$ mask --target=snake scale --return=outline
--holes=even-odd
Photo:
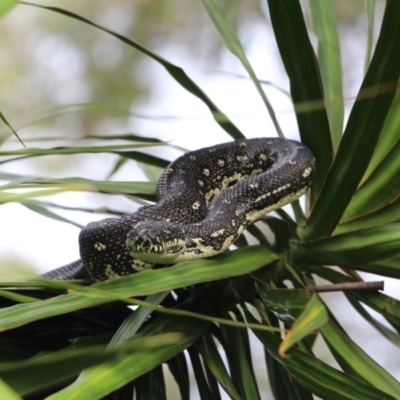
[[[130,274],[151,267],[155,264],[172,264],[180,261],[208,257],[225,251],[248,226],[266,214],[300,197],[310,186],[315,169],[315,160],[309,149],[301,143],[292,140],[276,138],[255,138],[235,141],[201,149],[184,154],[169,165],[162,174],[157,185],[156,204],[139,208],[135,213],[90,223],[80,231],[79,240],[81,260],[46,273],[44,277],[52,279],[71,279],[90,276],[97,281]]]

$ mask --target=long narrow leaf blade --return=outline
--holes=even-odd
[[[97,305],[109,303],[116,300],[112,294],[122,297],[137,297],[171,290],[204,282],[208,282],[249,273],[265,265],[277,260],[277,256],[273,253],[260,246],[254,246],[226,253],[213,258],[207,259],[183,262],[167,268],[146,271],[119,279],[94,285],[96,292],[90,293],[90,288],[84,289],[86,293],[78,293],[62,295],[40,302],[28,304],[20,304],[0,310],[0,331],[14,328],[41,319],[62,314]],[[105,293],[101,293],[98,289],[102,289]]]
[[[217,379],[219,383],[229,395],[232,399],[239,400],[241,399],[234,382],[228,373],[216,346],[214,340],[206,337],[198,344],[199,350],[212,373]]]
[[[380,226],[388,224],[400,222],[400,201],[396,201],[371,213],[368,213],[359,217],[345,221],[337,226],[333,234],[336,235],[353,231]]]
[[[295,106],[297,120],[302,141],[310,148],[316,159],[316,175],[313,181],[313,189],[312,194],[314,198],[321,188],[326,174],[331,164],[333,156],[333,150],[328,119],[324,104],[324,96],[317,62],[307,31],[302,11],[298,0],[287,0],[283,1],[267,0],[272,24],[282,60],[289,78],[292,98]],[[301,109],[296,105],[302,105]]]
[[[283,137],[283,133],[280,127],[273,108],[266,95],[251,65],[246,56],[243,48],[239,40],[233,27],[229,22],[218,0],[201,0],[205,7],[214,24],[226,46],[241,62],[243,66],[247,71],[263,101],[266,106],[277,132],[280,137]]]
[[[312,22],[314,30],[318,38],[318,58],[325,95],[327,112],[329,120],[332,140],[335,150],[338,146],[342,135],[344,116],[344,107],[342,87],[342,65],[341,61],[339,40],[334,10],[332,0],[327,0],[323,1],[317,0],[309,0]]]
[[[365,56],[364,68],[365,72],[367,70],[369,65],[372,52],[373,43],[373,39],[375,20],[375,10],[376,0],[366,0],[365,2],[366,12],[368,23],[367,47],[367,48]]]
[[[5,400],[22,400],[22,396],[21,398],[16,391],[15,391],[8,385],[2,380],[0,380],[0,397]]]
[[[17,2],[16,0],[2,0],[0,3],[0,16],[4,14],[10,10]]]
[[[370,175],[379,165],[393,147],[397,142],[399,138],[400,115],[399,111],[400,107],[400,90],[397,90],[396,94],[382,130],[380,137],[377,144],[373,155],[371,161],[365,174],[363,180],[366,180]]]
[[[396,223],[397,224],[385,225],[361,230],[331,237],[324,238],[304,243],[297,243],[293,245],[293,256],[296,261],[301,263],[306,262],[312,264],[343,265],[362,264],[372,263],[400,257],[400,224]]]
[[[399,161],[400,157],[400,138],[397,143],[385,157],[374,171],[364,183],[359,188],[354,195],[343,217],[345,220],[374,211],[378,210],[390,202],[399,195],[399,186],[398,181],[400,169]]]
[[[329,320],[329,316],[325,306],[318,296],[314,294],[299,317],[298,317],[280,345],[278,351],[282,358],[290,348],[306,336],[322,326]]]
[[[183,340],[171,345],[152,349],[151,352],[137,352],[127,355],[123,358],[119,357],[84,371],[78,379],[72,384],[48,398],[50,400],[63,400],[67,398],[85,399],[101,399],[101,398],[154,368],[189,347],[204,331],[208,327],[209,323],[198,320],[191,320],[189,324],[187,319],[167,316],[164,316],[159,319],[157,324],[153,324],[143,329],[140,335],[146,337],[150,337],[155,334],[163,333],[176,332],[182,334]]]
[[[342,368],[346,371],[354,373],[375,387],[395,397],[400,393],[400,383],[364,352],[337,326],[332,321],[320,328],[321,333],[328,344],[333,349]]]
[[[334,162],[329,172],[319,197],[312,211],[304,231],[303,236],[308,239],[329,235],[333,231],[343,214],[367,168],[393,100],[400,75],[400,23],[400,3],[396,0],[388,0],[379,37],[371,64],[365,77],[350,116]]]
[[[366,264],[347,266],[345,267],[348,268],[354,269],[356,270],[368,272],[376,274],[379,273],[379,275],[390,277],[397,279],[400,279],[400,258],[384,261],[383,261],[372,264]]]
[[[348,399],[354,400],[359,399],[380,400],[384,399],[391,400],[395,398],[347,374],[341,372],[327,365],[318,359],[293,347],[290,352],[290,357],[281,358],[277,350],[281,340],[276,336],[268,332],[262,332],[258,330],[254,330],[253,332],[266,348],[273,357],[284,366],[293,377],[303,386],[320,397],[327,400]],[[247,314],[248,322],[255,322],[254,318]]]

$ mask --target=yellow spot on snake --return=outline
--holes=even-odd
[[[101,251],[106,249],[106,245],[100,242],[96,242],[94,245],[94,246],[97,251]]]
[[[219,230],[218,230],[212,233],[211,236],[212,237],[217,237],[223,235],[225,231],[225,229],[221,229]]]
[[[268,192],[258,197],[255,201],[256,202],[258,202],[266,198],[267,197],[271,196],[271,192]]]
[[[308,177],[310,174],[312,170],[313,169],[309,167],[305,169],[303,174],[301,175],[305,178]]]
[[[107,264],[105,267],[104,273],[107,277],[108,279],[113,278],[121,276],[115,272],[112,265],[111,264]]]
[[[290,184],[285,184],[287,185],[284,185],[272,191],[274,192],[271,193],[275,194],[280,192],[290,187]]]
[[[201,202],[197,201],[196,202],[192,204],[192,208],[195,210],[199,209],[200,207],[200,203]]]

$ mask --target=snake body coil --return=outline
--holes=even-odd
[[[220,253],[227,249],[249,225],[267,213],[293,201],[301,196],[310,186],[315,167],[314,158],[308,148],[296,141],[276,138],[257,138],[226,143],[187,153],[170,164],[160,177],[157,188],[155,205],[139,208],[135,213],[88,224],[79,235],[80,254],[83,265],[95,280],[103,280],[136,272],[156,264],[170,264],[179,261],[207,257]],[[68,272],[62,267],[44,275],[50,278],[65,279],[82,272],[78,263],[74,263]]]

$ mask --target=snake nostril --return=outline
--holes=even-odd
[[[142,249],[146,251],[147,251],[152,248],[152,241],[148,238],[147,238],[143,240],[142,245]]]

